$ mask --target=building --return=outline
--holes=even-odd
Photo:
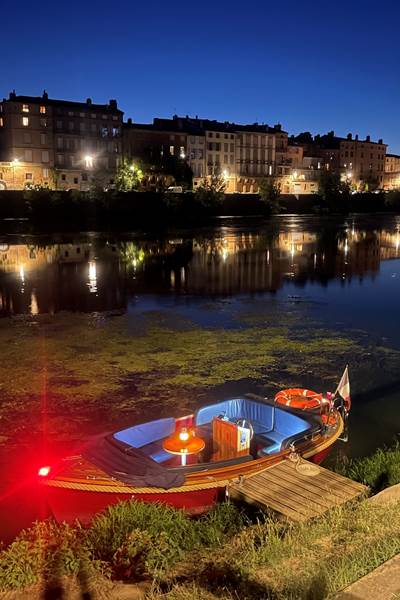
[[[193,174],[193,187],[200,185],[204,178],[216,175],[221,176],[225,179],[227,192],[257,192],[260,178],[281,173],[277,167],[275,150],[277,143],[283,155],[287,150],[287,133],[283,132],[280,125],[273,127],[263,124],[243,125],[200,118],[182,117],[176,115],[171,119],[163,119],[155,118],[152,124],[136,124],[129,121],[123,128],[123,141],[124,154],[132,159],[160,161],[167,167],[166,157],[187,163]],[[284,159],[279,158],[279,164]]]
[[[384,189],[391,190],[400,188],[400,156],[393,154],[386,154],[385,164],[384,185]]]
[[[46,185],[60,189],[88,189],[90,179],[95,176],[100,177],[105,187],[113,184],[117,166],[122,154],[122,141],[121,136],[123,112],[118,109],[116,100],[110,100],[108,104],[94,104],[90,98],[83,102],[78,102],[50,99],[45,91],[41,97],[16,95],[15,91],[0,103],[0,160],[4,166],[0,170],[8,174],[11,165],[13,173],[13,186],[20,190],[28,185]],[[9,187],[10,178],[0,179],[0,187]]]

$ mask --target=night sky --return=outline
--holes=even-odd
[[[90,96],[97,103],[116,97],[126,116],[140,122],[150,122],[154,116],[189,115],[241,122],[281,123],[290,134],[306,130],[316,133],[334,129],[337,134],[344,135],[351,131],[362,136],[370,134],[374,140],[381,137],[391,146],[388,151],[400,153],[400,2],[393,0],[303,1],[283,0],[279,2],[207,0],[200,2],[112,1],[29,2],[21,0],[16,4],[9,2],[3,6],[1,40],[2,51],[0,95],[6,96],[14,87],[19,94],[40,95],[45,87],[50,97],[83,100]]]

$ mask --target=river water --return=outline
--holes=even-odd
[[[400,318],[400,216],[371,216],[340,218],[299,217],[287,215],[267,221],[223,219],[206,228],[157,234],[63,234],[48,236],[0,235],[0,331],[2,374],[0,385],[0,465],[2,472],[0,503],[0,535],[6,540],[38,514],[38,504],[24,484],[33,463],[26,457],[38,452],[38,464],[45,446],[64,451],[70,440],[77,441],[94,432],[121,427],[141,419],[192,409],[204,402],[246,391],[270,394],[279,385],[318,386],[331,390],[349,361],[352,401],[349,443],[337,451],[352,456],[367,454],[382,444],[390,444],[400,431]],[[324,349],[308,364],[285,358],[282,346],[266,371],[262,371],[262,357],[257,355],[257,333],[277,335],[277,344],[283,344],[277,326],[291,340],[307,345],[307,333],[351,339],[357,346],[354,351],[331,350],[324,363]],[[248,362],[234,358],[227,345],[241,342]],[[154,327],[160,328],[159,345],[156,333],[140,355],[137,346]],[[182,363],[189,344],[193,346],[193,365],[197,381],[188,365]],[[211,362],[227,362],[226,377],[206,362],[209,354]],[[95,388],[101,377],[101,360],[111,371],[110,379]],[[208,337],[200,349],[195,347],[191,331]],[[149,388],[157,397],[156,405],[144,399]],[[125,356],[119,349],[132,342],[132,354]],[[223,348],[216,348],[220,339],[227,344],[226,357]],[[74,399],[86,395],[91,399],[85,404]],[[257,363],[257,372],[251,370],[251,355]],[[164,373],[156,388],[157,369]],[[240,337],[250,330],[255,340]],[[16,511],[25,518],[9,518]],[[90,381],[91,363],[96,381]],[[181,390],[178,401],[172,390]],[[44,347],[45,367],[40,356]]]

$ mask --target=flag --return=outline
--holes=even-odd
[[[346,366],[342,376],[334,395],[335,397],[338,393],[342,397],[344,401],[344,405],[348,413],[350,411],[351,403],[350,390],[350,386],[348,372],[348,366]]]

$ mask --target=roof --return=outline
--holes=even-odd
[[[153,124],[125,123],[126,127],[141,129],[151,129],[158,131],[180,132],[195,135],[203,135],[207,131],[213,131],[225,133],[249,132],[264,133],[280,133],[287,134],[282,130],[280,124],[273,127],[263,124],[256,123],[252,124],[238,124],[230,122],[220,122],[216,120],[205,119],[196,117],[195,118],[187,117],[181,117],[174,115],[172,119],[164,118],[154,118]]]
[[[386,157],[394,158],[399,159],[400,159],[400,155],[393,154],[389,153],[386,153]]]
[[[61,100],[48,98],[47,93],[45,93],[41,96],[33,96],[17,95],[13,92],[10,94],[8,99],[4,97],[3,102],[13,102],[35,104],[45,104],[48,106],[63,106],[67,108],[83,109],[97,111],[105,111],[123,114],[122,110],[118,109],[116,100],[110,100],[108,104],[99,104],[93,103],[89,97],[85,102],[78,102],[66,100]]]

